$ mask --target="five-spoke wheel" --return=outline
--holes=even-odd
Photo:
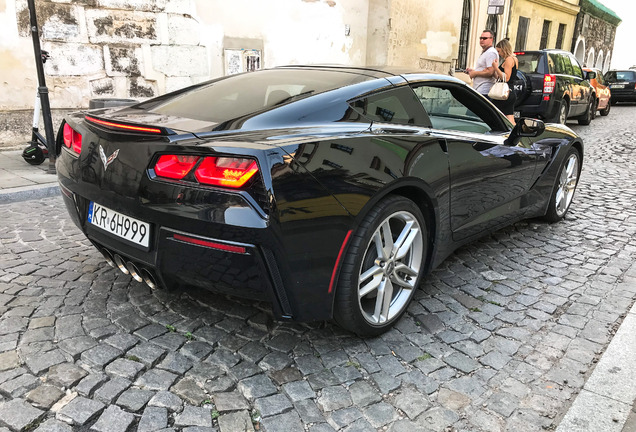
[[[560,169],[546,215],[547,221],[555,222],[562,219],[566,214],[569,208],[575,192],[579,177],[580,169],[580,152],[576,149],[571,147]]]
[[[389,196],[379,203],[365,218],[354,235],[347,255],[344,261],[336,294],[336,301],[334,308],[336,321],[343,327],[361,335],[376,335],[385,331],[396,322],[406,310],[420,281],[427,252],[427,236],[426,225],[421,211],[412,201],[400,196]]]

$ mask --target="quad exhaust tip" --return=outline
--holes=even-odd
[[[149,271],[144,269],[142,272],[143,281],[152,289],[156,289],[158,285],[157,284],[153,276]]]
[[[115,254],[114,257],[114,261],[117,266],[123,273],[128,275],[130,273],[126,266],[124,261],[122,257],[119,255]]]
[[[140,271],[135,264],[130,261],[126,262],[126,267],[129,273],[132,277],[132,278],[138,282],[143,282],[143,278],[140,275]]]
[[[100,251],[102,254],[108,265],[114,268],[115,267],[117,267],[114,261],[114,259],[112,255],[107,249],[103,248],[101,248]]]

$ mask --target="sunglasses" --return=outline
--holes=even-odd
[[[478,39],[482,40],[486,40],[491,38],[493,37],[481,37]]]

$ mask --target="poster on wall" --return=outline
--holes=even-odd
[[[225,75],[231,75],[245,72],[249,72],[261,69],[262,64],[261,59],[261,51],[253,49],[224,49],[225,65]]]

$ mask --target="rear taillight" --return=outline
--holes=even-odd
[[[183,179],[193,168],[199,159],[199,156],[177,155],[162,155],[155,165],[154,170],[157,176],[178,180]]]
[[[65,146],[70,149],[77,153],[81,153],[82,143],[82,135],[76,131],[66,122],[63,129],[63,141]]]
[[[224,157],[206,157],[197,168],[195,172],[195,176],[200,183],[236,188],[243,186],[254,174],[258,172],[258,167],[256,161],[248,158]]]
[[[543,93],[553,93],[555,88],[556,80],[556,76],[551,74],[545,74],[544,77]]]
[[[258,166],[255,160],[249,158],[231,157],[204,157],[202,161],[198,163],[201,157],[197,156],[175,155],[163,155],[158,160],[154,168],[155,174],[160,177],[168,178],[178,180],[185,178],[192,170],[196,166],[194,173],[196,180],[202,184],[234,188],[240,188],[251,178],[258,172]]]

